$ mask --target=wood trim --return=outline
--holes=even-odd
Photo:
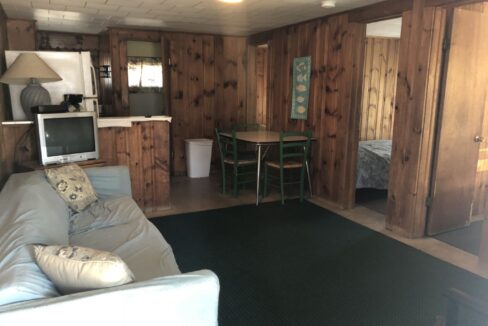
[[[468,4],[478,3],[486,1],[487,0],[426,0],[425,6],[428,7],[438,7],[445,6],[450,7],[467,5]]]
[[[482,232],[480,248],[479,253],[479,262],[481,266],[484,270],[488,272],[488,220],[484,220],[482,227]]]
[[[412,10],[413,4],[412,0],[389,0],[377,3],[364,7],[359,8],[352,11],[348,13],[350,23],[351,22],[356,22],[367,23],[394,18],[400,17],[406,11]]]
[[[433,147],[435,134],[434,130],[439,88],[445,21],[445,10],[425,7],[425,0],[415,0],[413,10],[403,14],[402,38],[400,46],[400,53],[396,104],[388,199],[388,212],[386,222],[387,228],[401,235],[409,237],[424,237],[425,231],[427,208],[426,201],[429,192]]]

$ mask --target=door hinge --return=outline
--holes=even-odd
[[[427,207],[431,207],[433,202],[433,198],[432,196],[428,196],[426,199],[426,205]]]

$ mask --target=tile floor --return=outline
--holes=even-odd
[[[342,210],[317,197],[312,197],[309,201],[368,228],[374,230],[403,243],[454,265],[488,279],[488,270],[481,268],[478,263],[478,257],[433,238],[409,239],[397,235],[385,228],[385,215],[363,206],[358,206],[349,210]],[[255,203],[255,190],[252,186],[242,190],[237,198],[229,194],[224,195],[220,193],[219,184],[219,178],[218,174],[212,174],[209,178],[193,179],[185,177],[176,177],[172,179],[171,188],[171,207],[163,212],[159,212],[156,216],[166,216],[179,214]],[[272,192],[263,202],[279,200],[279,193]]]

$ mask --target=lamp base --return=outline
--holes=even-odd
[[[32,107],[40,105],[51,105],[51,99],[48,91],[44,88],[42,86],[38,81],[38,80],[33,78],[27,86],[21,91],[20,97],[21,105],[26,116],[27,120],[33,120],[33,115],[31,109]]]

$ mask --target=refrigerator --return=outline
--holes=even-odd
[[[59,74],[62,80],[56,82],[42,83],[42,86],[49,92],[51,99],[51,104],[60,104],[64,99],[64,94],[83,94],[83,101],[81,105],[81,111],[96,111],[98,114],[98,95],[97,76],[91,60],[90,52],[66,52],[44,51],[13,51],[7,50],[5,53],[7,69],[12,64],[20,53],[35,53],[55,71]],[[9,85],[13,120],[26,120],[26,117],[22,109],[20,101],[20,93],[24,89],[25,85]]]

